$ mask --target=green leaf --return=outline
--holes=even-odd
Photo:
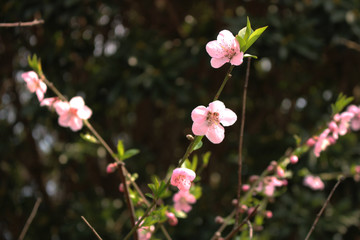
[[[125,152],[122,158],[122,160],[123,160],[133,157],[133,156],[138,154],[140,151],[137,149],[130,149],[126,151]]]
[[[191,165],[192,165],[189,159],[186,159],[181,166],[182,168],[186,168],[191,169]]]
[[[120,159],[122,160],[124,153],[124,146],[122,140],[118,140],[117,148],[118,154]]]
[[[250,36],[248,40],[246,42],[246,46],[242,49],[243,51],[244,52],[251,47],[251,46],[261,35],[267,28],[267,26],[260,28],[255,30]]]
[[[191,168],[189,168],[195,172],[197,167],[198,162],[198,158],[197,155],[194,155],[192,161]]]
[[[152,184],[148,184],[148,186],[154,194],[157,192],[157,186],[156,188],[155,184],[151,183]]]
[[[258,59],[258,57],[254,55],[248,54],[244,54],[244,58],[250,57],[256,59]]]
[[[247,25],[245,34],[244,39],[246,42],[247,42],[253,31],[251,27],[251,23],[250,22],[249,17],[247,17]]]
[[[348,97],[342,93],[340,93],[335,103],[331,105],[332,111],[332,115],[334,115],[342,111],[349,103],[353,101],[354,98],[352,97]]]
[[[301,142],[301,138],[297,135],[296,134],[292,136],[294,137],[296,144],[296,146],[300,146]]]
[[[99,143],[97,139],[92,135],[88,133],[85,134],[81,133],[80,132],[80,137],[84,140],[91,143]]]
[[[196,142],[195,143],[194,149],[192,150],[197,150],[201,148],[203,144],[202,140],[200,138],[200,140]],[[196,141],[196,139],[194,140]]]
[[[154,198],[153,194],[149,193],[145,193],[146,196],[152,199],[154,199]]]
[[[206,152],[206,153],[202,155],[203,167],[206,167],[208,164],[211,154],[211,152],[210,151]]]
[[[238,35],[235,36],[236,40],[239,42],[240,48],[240,52],[244,52],[243,49],[244,46],[246,46],[246,42],[243,37],[245,36],[245,34],[246,28],[244,28],[240,30],[238,34]]]

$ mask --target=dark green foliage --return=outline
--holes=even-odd
[[[31,69],[27,63],[27,55],[34,54],[41,59],[43,73],[68,98],[81,94],[93,112],[90,121],[116,153],[118,141],[122,141],[124,151],[122,156],[133,156],[124,162],[131,173],[139,173],[137,181],[146,194],[151,192],[147,185],[154,173],[164,180],[169,166],[175,167],[189,143],[185,136],[191,133],[191,110],[199,105],[208,105],[221,83],[227,68],[211,69],[205,47],[207,42],[216,38],[219,31],[227,28],[235,34],[246,25],[248,15],[254,29],[269,26],[248,52],[259,58],[252,59],[245,126],[243,179],[261,172],[272,160],[277,159],[289,148],[296,148],[295,133],[303,141],[321,129],[332,114],[331,107],[340,93],[354,97],[353,103],[358,105],[360,101],[360,54],[351,42],[360,43],[360,2],[352,0],[274,1],[189,1],[112,1],[85,0],[7,1],[0,2],[0,22],[32,21],[35,17],[44,19],[46,24],[30,27],[0,28],[0,134],[2,138],[0,146],[0,239],[17,239],[38,196],[42,197],[43,201],[25,239],[96,239],[80,217],[84,215],[104,239],[121,239],[131,227],[124,197],[118,190],[120,179],[117,173],[106,175],[106,165],[113,160],[100,145],[84,141],[79,134],[58,125],[56,113],[40,106],[35,95],[29,93],[19,74]],[[301,156],[297,165],[291,166],[294,176],[283,195],[268,203],[268,207],[274,211],[273,219],[265,219],[264,231],[254,231],[255,239],[303,239],[322,204],[335,182],[327,181],[325,192],[315,192],[302,186],[302,178],[296,174],[301,168],[315,174],[326,172],[341,172],[360,162],[360,146],[357,132],[344,137],[318,159],[306,154]],[[178,227],[170,227],[165,223],[174,239],[209,239],[219,226],[213,221],[216,215],[226,216],[233,208],[231,201],[236,196],[237,174],[237,157],[240,121],[227,128],[225,142],[215,146],[205,139],[197,153],[203,160],[198,162],[198,170],[204,164],[209,165],[201,173],[202,192],[195,189],[201,196],[186,219],[180,219]],[[336,192],[329,208],[314,232],[313,239],[353,239],[359,235],[359,183],[348,178]],[[220,99],[241,118],[241,96],[247,60],[235,69]],[[211,160],[202,155],[211,150]],[[156,237],[163,239],[162,231],[156,231]],[[45,97],[55,96],[49,91]],[[139,149],[137,156],[132,149]],[[79,133],[87,134],[85,129]]]

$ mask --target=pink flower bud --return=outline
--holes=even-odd
[[[285,175],[284,169],[279,166],[277,168],[277,175],[280,177],[284,177]]]
[[[119,185],[119,190],[120,192],[124,192],[124,185],[125,184],[121,183]]]
[[[221,224],[225,221],[224,220],[221,216],[216,216],[215,221],[216,223]]]
[[[169,224],[172,226],[174,226],[178,224],[178,220],[174,214],[175,213],[170,212],[166,212],[166,215],[168,219]]]
[[[268,218],[272,218],[273,217],[273,213],[272,212],[268,210],[268,211],[265,212],[265,216]]]
[[[298,162],[298,157],[296,155],[292,155],[290,158],[290,163],[295,164]]]
[[[356,165],[358,166],[355,166],[355,172],[359,174],[360,174],[360,165]]]
[[[316,142],[313,138],[311,138],[307,140],[306,145],[310,147],[314,146]]]
[[[117,164],[115,163],[111,163],[107,165],[106,171],[109,175],[109,173],[113,173],[117,168]]]
[[[245,184],[243,185],[242,186],[242,191],[246,192],[250,189],[250,185],[246,184]]]

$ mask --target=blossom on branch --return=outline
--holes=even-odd
[[[46,84],[41,80],[39,78],[37,74],[33,71],[29,71],[22,74],[21,76],[27,84],[27,88],[28,88],[30,92],[34,93],[35,92],[39,101],[41,102],[43,100],[45,92],[46,92],[47,88]]]
[[[176,168],[175,170],[174,168],[171,178],[171,185],[178,187],[179,190],[182,191],[187,191],[189,190],[191,186],[191,182],[195,179],[196,175],[194,171],[190,169],[184,168]]]
[[[225,107],[224,103],[218,100],[210,103],[208,107],[203,106],[199,106],[194,109],[191,114],[191,117],[193,121],[192,130],[195,135],[201,136],[205,135],[212,143],[217,144],[223,141],[224,137],[224,130],[223,126],[230,126],[234,124],[237,119],[237,115],[231,110]]]
[[[303,183],[304,185],[314,190],[323,190],[324,188],[324,184],[320,178],[321,177],[309,175],[305,177]]]
[[[88,107],[86,106],[84,101],[82,97],[78,96],[77,97],[73,97],[69,102],[62,101],[57,103],[55,106],[56,112],[58,113],[59,117],[58,121],[59,125],[63,126],[64,127],[70,127],[73,131],[77,131],[81,129],[83,125],[83,120],[89,119],[90,118],[92,114],[92,110]]]
[[[217,37],[217,40],[210,41],[206,46],[206,50],[212,58],[210,63],[213,68],[219,68],[226,63],[230,61],[230,64],[238,66],[243,62],[243,57],[244,53],[240,51],[240,46],[234,35],[230,31],[226,30],[222,30]]]
[[[194,195],[193,195],[188,191],[180,191],[174,195],[173,198],[174,203],[174,207],[176,211],[180,211],[189,212],[192,208],[190,204],[192,204],[196,202],[196,199]]]

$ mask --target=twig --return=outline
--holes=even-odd
[[[253,237],[253,230],[251,222],[250,222],[248,219],[247,224],[249,228],[249,239],[252,239]]]
[[[18,240],[22,240],[24,238],[27,231],[30,225],[37,213],[39,207],[42,200],[40,197],[38,197],[35,203],[30,215],[25,224],[23,230],[22,230],[20,235],[18,239]]]
[[[82,219],[88,226],[93,232],[99,240],[103,240],[102,239],[96,231],[85,218],[84,216],[81,216]]]
[[[250,69],[251,58],[248,58],[248,62],[247,67],[245,80],[243,94],[242,111],[242,115],[240,131],[239,149],[238,158],[238,180],[237,197],[238,203],[240,203],[241,190],[242,180],[242,159],[243,143],[244,131],[246,107],[247,93],[248,84]],[[235,226],[238,224],[239,220],[239,212],[240,204],[238,204],[237,203],[236,210]]]
[[[359,44],[355,42],[344,38],[340,38],[339,41],[342,44],[351,49],[353,49],[360,52],[360,44]]]
[[[234,67],[234,65],[231,65],[228,70],[226,75],[221,85],[214,98],[213,101],[216,101],[219,97],[222,91],[228,80],[229,79],[230,79],[232,75],[231,74],[232,71]]]
[[[228,240],[232,238],[241,228],[244,225],[248,222],[250,218],[254,216],[256,212],[260,205],[257,205],[251,213],[242,221],[240,225],[239,225],[228,234],[224,239],[224,240]]]
[[[314,230],[320,218],[328,204],[332,196],[336,189],[339,185],[344,179],[344,177],[340,177],[335,185],[332,189],[329,195],[317,216],[314,221],[305,239],[306,240],[308,240],[310,236]]]
[[[34,19],[33,21],[29,22],[23,22],[19,21],[21,22],[9,23],[0,23],[0,27],[24,27],[37,25],[42,24],[44,24],[44,20],[40,19]]]

